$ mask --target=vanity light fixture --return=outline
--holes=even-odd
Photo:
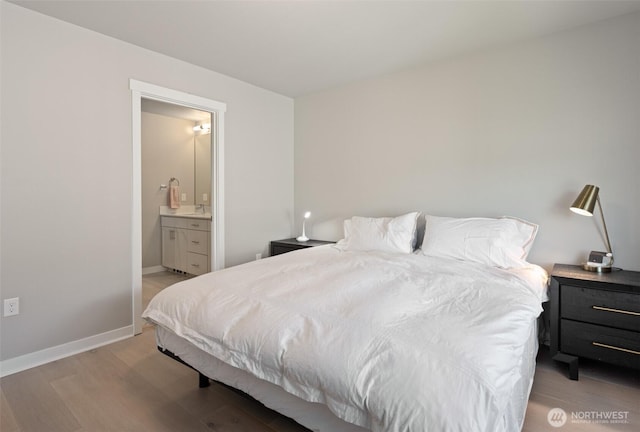
[[[202,124],[200,125],[194,126],[193,129],[196,132],[209,133],[211,130],[211,124]]]
[[[304,213],[304,217],[303,221],[302,232],[301,236],[297,237],[297,239],[296,240],[300,242],[305,242],[309,240],[310,239],[306,236],[305,229],[306,220],[310,217],[311,213],[311,212],[308,211]]]

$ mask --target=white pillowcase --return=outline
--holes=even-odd
[[[505,217],[497,219],[489,218],[460,218],[440,217],[427,215],[425,233],[422,245],[422,253],[425,255],[451,258],[482,263],[487,265],[505,268],[516,268],[528,266],[526,259],[535,238],[538,229],[537,225],[517,218]]]
[[[355,216],[344,222],[345,236],[344,241],[339,243],[345,250],[364,251],[378,251],[408,253],[412,253],[414,249],[417,221],[419,212],[413,212],[397,217],[372,218]]]

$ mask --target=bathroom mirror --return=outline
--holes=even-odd
[[[195,173],[194,177],[195,181],[194,189],[195,191],[195,205],[200,205],[211,206],[211,146],[211,133],[196,133],[194,140],[194,167]]]
[[[187,200],[180,203],[184,205],[200,205],[211,206],[211,159],[212,135],[209,129],[198,129],[199,125],[212,125],[212,117],[210,113],[168,103],[142,98],[142,112],[156,114],[186,121],[184,126],[178,126],[181,132],[175,131],[178,138],[174,141],[178,149],[185,149],[177,155],[173,155],[163,161],[164,167],[158,165],[160,157],[154,163],[154,169],[159,173],[159,177],[150,182],[152,185],[156,183],[168,183],[170,177],[177,177],[181,183],[181,191],[186,194]],[[184,157],[192,158],[192,163],[185,165]],[[162,138],[167,137],[168,132],[163,132]],[[188,171],[184,171],[187,166],[191,167]],[[186,139],[189,148],[185,147]],[[143,178],[146,173],[143,169]]]

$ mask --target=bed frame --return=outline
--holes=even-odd
[[[172,352],[159,346],[157,346],[158,351],[172,359],[190,368],[195,371],[199,373],[199,388],[205,388],[210,386],[210,379],[192,366],[187,363],[178,356]],[[216,381],[218,383],[226,387],[249,397],[246,393],[242,392],[223,383]]]
[[[211,382],[221,385],[247,400],[257,403],[285,417],[310,430],[318,430],[336,432],[370,432],[369,430],[343,421],[337,417],[326,408],[322,409],[323,405],[306,401],[286,392],[279,387],[261,380],[256,387],[250,382],[250,386],[246,388],[247,382],[242,380],[228,384],[225,380],[229,378],[229,371],[225,369],[226,364],[222,363],[220,379],[217,374],[219,370],[216,365],[207,373],[201,372],[202,366],[197,366],[200,359],[196,360],[195,366],[189,363],[188,354],[182,356],[175,353],[185,349],[177,344],[176,349],[167,347],[163,343],[171,343],[168,339],[164,339],[162,343],[156,342],[158,351],[175,361],[188,367],[198,373],[198,384],[200,388],[210,387]],[[165,335],[172,335],[174,342],[179,339],[183,343],[187,344],[187,342],[167,331]],[[272,393],[270,386],[276,387],[280,392]],[[255,396],[251,391],[257,391]],[[188,348],[195,348],[191,344]],[[211,379],[208,375],[216,377]]]
[[[212,379],[208,377],[192,366],[183,360],[178,356],[169,350],[161,347],[157,346],[158,351],[172,359],[184,365],[197,372],[198,372],[198,388],[205,388],[210,387],[212,381],[232,391],[242,397],[264,406],[261,402],[250,395],[234,387],[228,385],[222,382]]]

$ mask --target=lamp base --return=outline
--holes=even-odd
[[[300,236],[295,239],[299,242],[305,242],[309,240],[309,238],[303,235],[304,236]]]
[[[584,270],[592,272],[601,273],[608,273],[612,271],[612,266],[600,266],[590,265],[587,263],[583,263],[582,266]]]

